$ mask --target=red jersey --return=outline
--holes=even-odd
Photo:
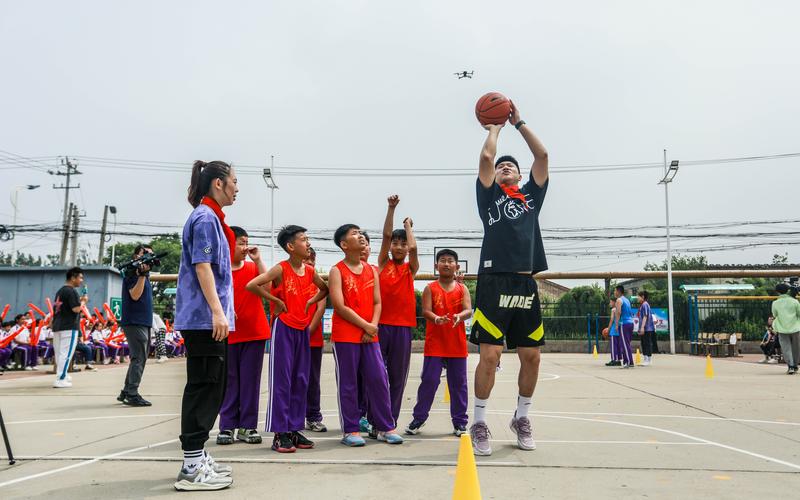
[[[416,327],[416,303],[413,278],[408,261],[398,265],[390,259],[385,265],[379,276],[382,308],[380,320],[381,324],[396,326]]]
[[[374,300],[375,272],[370,265],[362,261],[363,269],[360,274],[354,274],[343,260],[336,264],[342,276],[342,292],[345,305],[354,310],[356,314],[366,321],[371,323],[374,310]],[[360,343],[364,332],[362,329],[345,320],[334,311],[332,341],[337,342]],[[377,335],[373,338],[373,342],[378,342]]]
[[[246,261],[242,268],[232,271],[234,300],[234,308],[236,315],[235,330],[230,332],[227,343],[237,343],[267,339],[270,332],[261,298],[245,289],[246,285],[259,274],[257,267],[254,262]]]
[[[437,325],[432,321],[426,321],[426,335],[424,347],[424,356],[447,357],[467,357],[466,329],[463,321],[454,328],[451,323]],[[431,292],[432,306],[433,313],[438,316],[455,315],[463,310],[464,293],[468,293],[463,285],[457,283],[452,291],[445,291],[437,280],[428,286]]]
[[[318,292],[313,280],[315,271],[313,267],[303,263],[305,273],[301,276],[296,273],[288,261],[282,261],[278,264],[282,267],[282,280],[278,287],[272,287],[271,293],[283,301],[287,309],[278,316],[283,323],[292,328],[299,330],[305,330],[310,322],[315,308],[311,307],[305,312],[306,303]],[[270,303],[270,310],[274,311],[274,304]]]

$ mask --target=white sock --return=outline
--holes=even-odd
[[[486,423],[486,408],[488,403],[488,399],[480,399],[476,397],[474,400],[474,419],[475,423],[481,422]]]
[[[204,450],[197,450],[193,451],[184,451],[184,464],[183,466],[187,471],[192,472],[196,470],[201,464],[204,457]]]
[[[523,417],[527,418],[528,416],[529,409],[532,403],[532,397],[525,397],[518,394],[518,404],[515,416],[518,419]]]

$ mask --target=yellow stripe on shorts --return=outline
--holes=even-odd
[[[539,326],[533,333],[529,335],[529,339],[530,338],[534,340],[537,341],[541,340],[544,334],[543,323],[539,325]]]
[[[502,331],[497,327],[484,315],[480,309],[476,309],[473,316],[474,321],[487,331],[491,335],[497,339],[501,339],[504,335]]]

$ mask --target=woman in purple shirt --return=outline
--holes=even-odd
[[[233,205],[238,190],[236,177],[230,164],[219,161],[206,162],[195,161],[187,198],[194,208],[183,228],[181,257],[176,296],[175,329],[180,331],[185,340],[187,379],[182,399],[181,430],[180,439],[184,453],[184,463],[174,485],[175,489],[187,491],[224,489],[232,484],[231,467],[217,464],[203,448],[220,409],[226,383],[226,351],[228,331],[234,329],[234,318],[231,261],[233,233],[226,224],[222,207]]]
[[[642,352],[643,356],[642,365],[647,366],[652,365],[652,354],[658,352],[658,348],[654,323],[651,309],[648,301],[649,295],[647,291],[642,290],[638,292],[640,304],[637,315],[639,320],[639,332]]]

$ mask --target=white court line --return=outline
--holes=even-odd
[[[102,420],[108,419],[129,418],[149,418],[172,417],[180,416],[180,414],[174,413],[168,414],[149,414],[127,415],[115,415],[92,417],[71,418],[59,419],[48,419],[38,420],[20,421],[6,422],[6,425],[33,424],[44,423],[66,422],[79,421]]]
[[[636,445],[681,445],[696,446],[700,445],[704,446],[708,444],[690,441],[683,441],[679,442],[671,441],[624,441],[602,440],[546,440],[536,439],[537,444],[545,443],[550,444],[605,444]],[[447,442],[456,444],[460,441],[456,437],[448,438],[411,438],[403,435],[404,442]],[[312,441],[340,441],[342,437],[325,437],[313,436]],[[518,440],[494,439],[490,439],[489,442],[500,443],[511,443],[516,444]]]
[[[18,478],[0,483],[0,488],[26,481],[39,478],[92,464],[104,460],[111,459],[151,448],[173,443],[178,442],[178,438],[158,443],[144,446],[123,451],[112,454],[102,456],[67,466],[47,471]]]
[[[300,464],[343,465],[364,465],[368,464],[381,465],[421,465],[444,466],[456,466],[458,461],[414,460],[386,460],[364,459],[339,459],[307,458],[270,458],[266,457],[260,458],[233,457],[222,460],[227,463],[261,463]],[[74,460],[89,460],[93,461],[104,460],[108,461],[165,462],[183,462],[183,458],[166,456],[116,457],[105,457],[93,458],[89,456],[49,456],[45,457],[19,457],[20,460],[41,460],[45,461]],[[522,462],[490,461],[481,461],[476,465],[503,466],[519,467],[527,465]],[[74,465],[85,465],[89,461]]]
[[[541,417],[590,422],[611,424],[644,429],[652,431],[661,432],[717,447],[782,465],[793,469],[800,470],[800,465],[739,448],[683,433],[666,429],[650,426],[610,420],[602,420],[563,416],[551,415],[541,415]]]
[[[706,420],[724,422],[753,423],[793,426],[800,426],[799,422],[791,422],[767,420],[730,418],[711,416],[698,416],[655,414],[622,413],[608,412],[579,412],[557,411],[543,411],[535,410],[530,413],[538,416],[557,415],[582,415],[642,418],[663,418],[697,420]],[[96,417],[84,417],[60,419],[50,419],[6,422],[7,425],[15,425],[43,423],[74,422],[122,418],[135,418],[142,417],[149,418],[176,417],[181,415],[176,413],[159,414],[115,415]],[[496,410],[488,410],[486,413],[500,415],[512,415],[514,411]],[[338,410],[321,410],[322,416],[338,417]],[[429,413],[436,414],[449,414],[449,409],[432,408]],[[413,413],[411,409],[405,409],[400,412],[406,414]]]
[[[538,414],[542,416],[547,414],[570,415],[586,415],[609,416],[639,417],[646,418],[673,418],[682,419],[705,420],[728,421],[733,422],[752,423],[775,424],[779,425],[800,426],[800,423],[793,422],[731,418],[711,416],[695,416],[673,415],[649,414],[619,413],[585,412],[571,412],[549,411],[533,411],[530,413]],[[513,412],[498,412],[488,411],[488,413],[513,414]]]

